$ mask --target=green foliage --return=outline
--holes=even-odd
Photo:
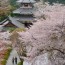
[[[1,16],[0,17],[0,22],[7,18],[7,16],[3,16],[5,15]]]
[[[20,16],[19,17],[23,15],[19,14],[15,14],[11,13],[12,18],[13,17],[16,16]]]
[[[19,7],[16,2],[18,0],[9,0],[10,4],[14,9],[13,10]]]
[[[14,33],[18,32],[27,31],[23,28],[17,28],[12,32]]]
[[[19,65],[23,65],[23,59],[22,61],[17,64]]]
[[[15,6],[16,6],[16,1],[18,0],[9,0],[10,4],[10,5]]]
[[[5,18],[6,20],[6,16],[10,15],[12,11],[16,9],[18,5],[16,5],[16,1],[18,0],[9,0],[7,3],[3,4],[2,5],[0,1],[0,5],[1,7],[0,10],[0,22],[4,20]],[[9,3],[9,4],[8,5],[8,3]],[[7,5],[7,6],[6,7],[6,5]]]
[[[1,63],[2,65],[6,65],[6,60],[4,59]]]
[[[6,59],[7,60],[9,56],[12,49],[10,49],[12,48],[8,49],[6,54],[5,55],[4,59]]]
[[[12,49],[10,47],[7,51],[7,52],[4,57],[3,61],[1,63],[2,65],[6,65],[6,63],[10,54],[10,53]]]
[[[15,30],[17,28],[13,27],[7,27],[3,29],[7,31],[8,30],[11,32]]]

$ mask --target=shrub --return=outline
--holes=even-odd
[[[22,61],[17,64],[19,65],[23,65],[23,61]]]
[[[10,54],[10,53],[12,49],[10,47],[8,50],[7,48],[7,53],[5,53],[3,61],[1,63],[2,65],[6,65],[6,63]]]
[[[15,34],[14,33],[26,31],[25,29],[21,28],[17,28],[11,33]]]

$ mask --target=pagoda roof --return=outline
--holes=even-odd
[[[37,1],[33,0],[19,0],[16,2],[21,3],[35,3]]]
[[[23,24],[19,22],[15,19],[9,16],[9,18],[13,24],[19,28],[23,28],[25,26]]]
[[[33,8],[20,8],[18,9],[13,11],[14,14],[33,14]]]
[[[1,26],[3,23],[7,21],[7,19],[4,20],[1,22],[0,23]]]
[[[23,23],[27,21],[28,22],[32,22],[34,19],[34,17],[12,17],[18,21],[18,22]]]
[[[23,24],[19,22],[15,19],[9,16],[9,20],[11,21],[7,21],[2,24],[4,26],[8,24],[10,22],[16,26],[16,27],[20,28],[24,28],[24,25]]]

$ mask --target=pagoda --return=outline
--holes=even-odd
[[[34,7],[35,0],[18,0],[17,3],[19,6],[19,8],[13,11],[11,15],[9,16],[8,17],[9,21],[4,22],[3,21],[0,25],[2,24],[4,28],[9,28],[7,27],[12,28],[10,27],[19,28],[25,28],[25,27],[29,28],[30,26],[31,24],[32,26],[32,22],[33,22],[35,17],[34,16],[33,14],[35,10]]]
[[[19,4],[19,8],[15,10],[14,10],[12,14],[14,14],[10,17],[9,17],[11,21],[14,21],[15,20],[18,24],[19,22],[18,27],[20,24],[21,27],[19,28],[26,27],[30,27],[28,26],[32,25],[32,23],[34,20],[34,14],[33,16],[34,10],[34,6],[35,0],[18,0],[17,3]]]
[[[14,17],[16,19],[18,19],[16,20],[22,23],[25,24],[25,27],[28,22],[28,26],[30,22],[30,25],[33,20],[34,18],[33,12],[34,14],[34,5],[32,5],[36,2],[33,0],[18,0],[17,3],[19,4],[20,8],[16,9],[18,10],[13,11],[13,14],[15,14]]]

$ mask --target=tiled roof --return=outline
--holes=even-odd
[[[3,23],[2,26],[2,27],[0,27],[1,28],[4,26],[8,24],[10,22],[16,26],[16,27],[20,28],[24,28],[24,24],[22,23],[27,22],[33,22],[34,18],[35,17],[13,17],[9,16],[9,20],[6,20],[5,22],[1,22]]]
[[[24,25],[23,24],[19,22],[15,19],[9,16],[9,20],[11,21],[7,21],[2,25],[4,26],[10,22],[16,26],[16,27],[20,28],[24,28]]]
[[[6,19],[4,20],[1,22],[0,21],[0,25],[1,25],[6,21],[8,20]]]
[[[21,3],[35,3],[35,0],[19,0],[16,2]]]
[[[13,13],[20,14],[33,14],[33,8],[29,9],[31,8],[20,8],[18,9],[13,11]]]
[[[9,16],[9,18],[13,24],[19,28],[24,28],[24,25],[23,24],[19,22],[15,19]]]
[[[28,21],[26,22],[31,21],[31,23],[34,19],[34,17],[12,17],[15,19],[19,22],[24,23],[22,22]]]

